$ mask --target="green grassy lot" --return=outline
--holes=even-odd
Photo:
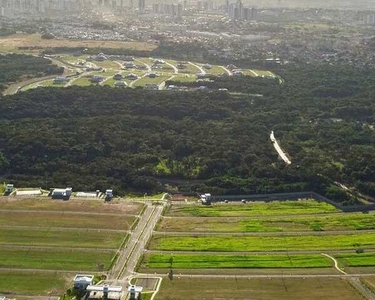
[[[159,268],[170,268],[171,264],[171,258],[173,258],[173,268],[180,269],[199,269],[222,268],[304,268],[311,268],[332,267],[332,261],[326,257],[318,254],[314,255],[232,255],[217,255],[199,254],[195,255],[181,254],[175,254],[171,255],[167,254],[145,254],[141,267],[154,269]]]
[[[346,249],[369,248],[374,248],[375,244],[374,233],[364,233],[360,233],[353,235],[348,235],[298,236],[243,236],[239,237],[229,236],[216,237],[208,236],[172,236],[162,237],[154,236],[149,247],[154,250],[187,251],[231,251],[235,252],[248,251],[277,251],[300,250],[329,250]]]
[[[198,217],[185,220],[181,218],[163,218],[158,227],[158,231],[187,232],[191,231],[204,232],[260,232],[305,231],[331,231],[354,230],[362,230],[375,229],[375,214],[366,214],[354,213],[352,214],[321,216],[313,216],[288,218],[282,217],[261,218],[257,219],[255,218],[247,219],[235,217],[227,218],[206,218]]]
[[[74,248],[78,247],[91,248],[118,248],[126,235],[122,233],[97,231],[83,231],[77,232],[53,230],[24,230],[5,228],[1,228],[0,245],[16,245],[39,246],[73,247]]]
[[[224,74],[228,74],[227,73],[224,69],[217,65],[210,65],[213,67],[210,69],[204,69],[206,72],[208,74],[217,76],[224,73]],[[202,67],[204,66],[202,65],[201,65]]]
[[[185,64],[185,67],[187,67],[183,69],[179,69],[179,73],[183,74],[186,73],[196,75],[198,73],[200,73],[200,70],[194,66],[190,64]]]
[[[363,284],[367,287],[374,293],[375,293],[375,277],[365,277],[367,278],[362,278],[360,279]]]
[[[64,87],[66,83],[60,84],[54,83],[54,82],[53,78],[52,80],[49,80],[39,83],[39,85],[49,87]]]
[[[143,204],[126,201],[113,200],[109,203],[104,203],[103,201],[81,200],[72,200],[66,201],[36,198],[16,200],[10,198],[9,200],[0,200],[0,209],[17,210],[38,210],[63,211],[86,212],[105,213],[124,214],[122,213],[131,214],[139,214],[143,208]]]
[[[92,84],[89,79],[92,77],[90,76],[86,77],[84,77],[78,78],[79,79],[73,81],[72,84],[72,85],[83,86],[88,86],[92,85]]]
[[[115,62],[108,60],[104,60],[106,61],[93,61],[94,64],[100,67],[105,68],[111,68],[118,69],[121,67],[116,63]]]
[[[176,76],[173,79],[173,81],[188,82],[195,82],[197,78],[196,79],[196,75],[192,74],[180,74]]]
[[[219,279],[207,278],[180,278],[175,275],[173,280],[163,279],[161,289],[154,299],[159,300],[165,299],[172,300],[188,300],[192,299],[213,300],[223,300],[225,299],[238,300],[259,299],[264,300],[302,300],[325,299],[356,300],[360,300],[364,298],[349,284],[347,280],[339,278],[270,278],[258,279],[236,278]]]
[[[209,206],[195,205],[178,205],[172,206],[169,212],[169,215],[174,216],[186,216],[209,217],[223,217],[246,216],[276,215],[317,214],[337,212],[340,211],[329,204],[312,200],[304,200],[300,201],[287,201],[279,202],[277,201],[265,203],[261,202],[250,202],[246,204],[218,204]]]
[[[375,266],[375,253],[363,253],[359,254],[355,253],[348,253],[350,254],[346,254],[334,255],[334,256],[340,263],[346,267],[370,267]]]
[[[75,214],[60,212],[24,212],[0,211],[0,225],[13,226],[28,226],[51,227],[62,227],[85,228],[114,229],[129,230],[136,217],[115,215],[114,216],[102,215],[79,214]]]
[[[111,260],[114,256],[115,252],[113,251],[97,252],[93,251],[71,250],[22,249],[0,248],[0,268],[14,268],[37,269],[65,270],[80,271],[99,271],[108,270]],[[102,264],[104,268],[100,268]]]
[[[150,78],[147,76],[137,81],[134,85],[135,87],[138,86],[143,86],[147,84],[159,84],[166,80],[167,78],[171,77],[171,75],[167,75],[159,74],[159,76],[155,78]]]
[[[115,87],[115,83],[119,81],[123,81],[127,83],[129,86],[129,84],[131,81],[127,79],[115,80],[112,78],[108,80],[103,83],[103,85],[108,85],[112,87]]]
[[[0,294],[8,294],[33,295],[41,295],[45,296],[48,295],[61,296],[67,288],[68,284],[67,280],[61,275],[50,273],[46,274],[42,273],[33,273],[11,272],[0,272]]]

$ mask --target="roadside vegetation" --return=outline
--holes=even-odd
[[[183,232],[265,232],[318,231],[334,231],[357,230],[368,230],[375,229],[375,215],[371,214],[353,213],[354,214],[337,215],[331,214],[319,216],[296,216],[292,218],[287,216],[273,217],[253,217],[249,218],[239,217],[204,217],[186,218],[186,220],[182,218],[163,218],[159,224],[158,231]]]
[[[177,269],[189,269],[234,268],[238,269],[247,268],[312,268],[332,267],[332,261],[323,256],[318,254],[310,255],[226,255],[198,254],[194,255],[182,254],[146,254],[141,265],[141,268],[155,269],[160,268],[168,269],[172,268]]]
[[[283,215],[318,214],[338,212],[340,211],[333,206],[324,202],[318,202],[314,200],[301,200],[299,201],[274,201],[265,203],[263,202],[251,202],[244,204],[240,203],[234,204],[218,204],[206,206],[198,205],[176,205],[172,206],[167,215],[176,216],[212,217],[235,217],[258,216]]]
[[[15,82],[21,79],[27,79],[35,77],[39,77],[56,74],[63,74],[63,69],[51,63],[51,61],[40,57],[36,57],[28,55],[18,54],[8,54],[6,55],[0,55],[0,91],[4,90],[9,83]]]

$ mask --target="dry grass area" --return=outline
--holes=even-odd
[[[212,278],[188,279],[179,279],[176,275],[173,280],[165,279],[163,280],[160,291],[155,298],[157,300],[186,300],[191,299],[214,300],[222,300],[226,299],[237,300],[243,299],[262,300],[293,300],[326,299],[355,300],[364,299],[345,279],[335,278],[304,278],[263,279],[216,279]]]
[[[0,38],[0,51],[18,51],[18,47],[34,47],[36,53],[46,48],[61,47],[68,47],[105,48],[119,48],[137,50],[141,50],[150,51],[158,47],[154,44],[142,42],[133,42],[111,41],[93,41],[79,40],[57,39],[50,40],[42,39],[39,34],[27,35],[21,34],[18,34]]]
[[[143,204],[136,203],[128,201],[120,201],[114,200],[109,203],[104,203],[103,201],[87,200],[76,200],[76,199],[67,201],[46,199],[42,198],[21,199],[10,198],[0,199],[0,210],[36,210],[65,211],[102,213],[125,214],[131,214],[138,215],[143,208]]]
[[[103,229],[126,230],[130,230],[136,218],[135,216],[129,216],[113,215],[108,218],[108,215],[86,214],[81,214],[62,212],[29,212],[7,211],[0,211],[0,226],[25,226],[30,227],[34,226],[41,227],[80,228]],[[108,220],[110,217],[110,223]]]
[[[361,278],[361,282],[374,293],[375,293],[375,277],[363,277],[365,278]]]

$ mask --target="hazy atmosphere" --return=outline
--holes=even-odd
[[[0,300],[286,300],[374,300],[375,294],[375,1],[300,0],[0,0]]]

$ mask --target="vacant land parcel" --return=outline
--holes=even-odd
[[[67,284],[67,280],[71,281],[72,275],[77,272],[104,272],[110,269],[117,256],[117,251],[123,246],[127,239],[128,233],[137,221],[143,205],[135,203],[117,202],[107,204],[97,200],[77,200],[63,201],[37,198],[33,199],[21,199],[3,198],[0,202],[0,272],[0,276],[7,276],[8,285],[0,285],[0,293],[4,293],[28,295],[60,295]],[[24,280],[22,284],[17,282],[20,278]],[[46,278],[51,278],[50,282]]]
[[[163,271],[173,268],[184,273],[203,273],[208,270],[216,269],[222,274],[233,274],[233,269],[238,269],[242,275],[247,269],[253,275],[257,268],[264,275],[264,269],[270,269],[280,273],[294,268],[307,273],[326,272],[329,268],[334,275],[337,271],[332,260],[321,254],[326,252],[337,258],[342,269],[357,267],[366,268],[375,266],[373,250],[375,246],[374,237],[375,222],[374,214],[350,213],[343,213],[329,204],[312,200],[300,200],[298,201],[287,201],[236,203],[216,203],[210,206],[191,204],[172,204],[157,226],[157,230],[148,245],[150,251],[144,255],[142,262],[139,266],[141,271]],[[356,254],[363,251],[367,254]]]
[[[219,300],[229,299],[234,300],[254,299],[259,300],[292,300],[323,299],[359,300],[364,298],[345,280],[337,278],[328,278],[321,279],[317,278],[283,279],[251,279],[245,278],[228,279],[194,278],[175,278],[172,280],[166,279],[162,281],[161,289],[155,298],[157,300],[163,299],[176,300],[188,299]]]

